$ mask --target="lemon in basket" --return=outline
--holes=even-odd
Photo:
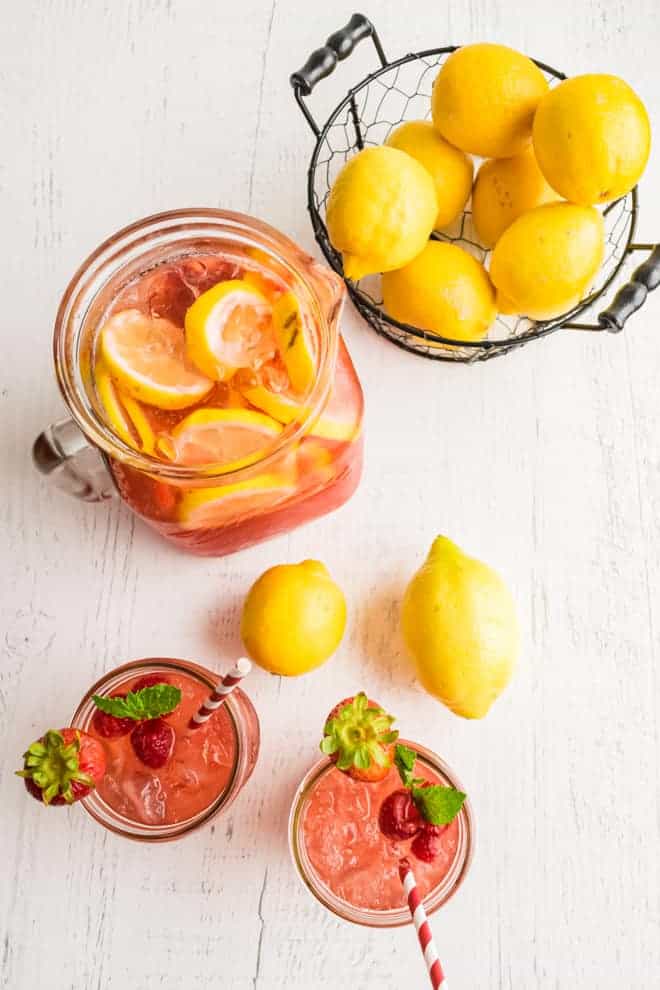
[[[531,146],[520,154],[507,159],[491,159],[483,163],[478,171],[472,194],[472,217],[477,234],[483,246],[492,247],[507,227],[519,216],[528,210],[548,202],[558,201],[560,197],[546,181],[538,165]]]
[[[644,104],[621,78],[604,74],[586,74],[565,80],[546,95],[540,103],[534,122],[533,135],[535,150],[540,167],[551,186],[566,199],[584,206],[608,202],[627,194],[639,180],[648,160],[650,149],[650,124]]]
[[[408,153],[427,169],[434,181],[439,209],[434,223],[438,230],[451,224],[463,210],[470,196],[473,176],[473,162],[464,152],[445,141],[429,121],[417,120],[405,122],[395,129],[387,139],[387,145]]]
[[[497,304],[500,312],[520,314],[538,320],[553,318],[573,308],[586,294],[601,264],[604,251],[604,224],[601,214],[594,208],[565,203],[555,203],[537,207],[523,214],[510,225],[497,242],[491,258],[490,277],[497,290]]]
[[[478,341],[485,336],[496,315],[495,294],[487,273],[480,263],[459,246],[441,241],[430,241],[421,253],[404,268],[383,274],[382,285],[384,308],[388,315],[399,321],[457,340]]]
[[[395,148],[383,146],[364,149],[346,162],[333,184],[327,203],[326,222],[330,240],[334,248],[342,253],[344,272],[347,278],[357,280],[369,274],[400,268],[422,251],[433,228],[438,210],[434,182],[427,170],[408,154]]]
[[[432,95],[432,114],[434,126],[447,141],[464,151],[485,157],[506,158],[520,153],[530,142],[535,110],[549,87],[544,75],[531,59],[513,49],[497,44],[481,43],[460,47],[445,61],[435,80]]]

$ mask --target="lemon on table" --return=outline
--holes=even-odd
[[[275,352],[275,344],[272,332],[271,304],[253,282],[242,279],[231,279],[217,284],[200,295],[185,313],[185,334],[187,355],[194,364],[211,379],[225,381],[232,377],[237,369],[251,366],[253,362],[264,360]]]
[[[452,223],[463,210],[470,196],[473,174],[473,162],[464,152],[445,141],[429,121],[418,120],[405,122],[396,128],[387,139],[386,144],[407,153],[417,160],[430,174],[434,182],[437,197],[438,209],[434,225],[436,229],[440,229]]]
[[[185,492],[181,498],[178,510],[178,519],[184,529],[191,530],[212,528],[238,521],[256,513],[262,513],[296,492],[293,479],[284,474],[276,473],[267,473],[237,482],[205,488],[191,489]]]
[[[438,209],[434,183],[427,170],[408,154],[395,148],[382,146],[366,148],[348,160],[335,180],[328,198],[326,220],[329,237],[334,248],[342,253],[344,272],[349,279],[357,280],[366,275],[398,268],[404,265],[422,250],[433,228]]]
[[[201,401],[213,387],[213,382],[190,365],[186,357],[183,331],[166,319],[149,317],[134,308],[114,313],[100,330],[100,352],[106,367],[123,392],[135,399],[162,409],[182,409]]]
[[[109,424],[117,436],[121,438],[127,445],[151,455],[155,452],[155,434],[148,419],[139,403],[127,395],[120,392],[102,362],[97,361],[94,376],[98,394]]]
[[[434,126],[447,141],[466,152],[486,157],[505,158],[520,153],[530,142],[535,110],[549,87],[544,75],[531,59],[512,49],[498,44],[480,43],[461,47],[449,56],[438,73],[432,90],[432,116]]]
[[[316,374],[316,364],[314,340],[306,324],[297,299],[293,292],[287,291],[273,303],[272,314],[274,335],[292,387],[296,393],[307,393],[314,382]]]
[[[270,672],[287,676],[294,676],[305,673],[321,665],[335,652],[343,636],[346,620],[346,605],[344,595],[323,564],[314,560],[307,560],[295,565],[278,565],[267,570],[253,585],[245,600],[241,623],[241,636],[249,654],[256,663]]]
[[[439,241],[430,241],[421,254],[403,268],[383,275],[382,284],[384,308],[388,315],[401,322],[457,340],[476,341],[484,337],[496,316],[495,297],[492,285],[482,264],[457,245]]]
[[[477,234],[483,246],[492,247],[507,227],[519,216],[528,210],[545,203],[558,201],[560,197],[546,181],[537,163],[532,146],[519,154],[507,159],[491,159],[483,163],[478,171],[472,194],[472,217]]]
[[[506,586],[498,574],[486,564],[468,556],[448,538],[439,535],[433,543],[425,563],[408,584],[403,600],[401,618],[403,635],[408,649],[415,660],[419,679],[426,690],[457,714],[467,718],[482,718],[509,682],[517,662],[519,650],[519,631],[514,602]]]
[[[498,309],[505,313],[516,313],[538,320],[550,319],[570,310],[585,296],[600,267],[604,251],[604,224],[601,214],[594,208],[565,203],[556,203],[537,207],[518,217],[504,232],[495,246],[491,259],[490,276],[496,288]]]
[[[638,182],[648,161],[651,137],[649,119],[643,103],[627,83],[615,76],[603,74],[586,74],[565,80],[547,94],[540,102],[534,122],[533,137],[538,162],[549,184],[565,198],[577,204],[588,205],[608,202],[626,194]]]
[[[177,463],[189,466],[220,464],[228,471],[236,470],[258,461],[279,437],[283,429],[282,425],[268,416],[255,410],[240,408],[203,408],[190,413],[173,429],[169,437],[160,437],[157,448],[165,456]]]

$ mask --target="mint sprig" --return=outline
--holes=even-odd
[[[163,683],[146,687],[136,692],[129,692],[123,697],[108,697],[93,695],[92,699],[97,708],[105,713],[118,718],[129,718],[137,721],[153,719],[171,713],[181,701],[182,693],[180,689],[170,684]]]
[[[396,744],[394,761],[404,786],[410,790],[412,798],[419,812],[426,821],[434,825],[445,825],[451,823],[460,811],[466,798],[466,794],[452,787],[440,785],[430,785],[422,778],[415,777],[413,772],[417,754],[411,749],[401,744]]]

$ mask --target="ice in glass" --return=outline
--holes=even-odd
[[[256,713],[245,693],[236,687],[211,718],[198,728],[189,729],[190,718],[198,711],[217,681],[217,676],[189,661],[151,659],[131,663],[119,668],[93,686],[83,700],[72,721],[72,726],[84,730],[103,745],[106,758],[106,772],[95,790],[81,802],[97,820],[116,831],[133,838],[159,839],[173,838],[196,827],[229,805],[249,778],[256,762],[259,746],[259,727]],[[143,722],[104,714],[92,698],[123,698],[128,693],[164,683],[180,690],[180,700],[169,714]]]

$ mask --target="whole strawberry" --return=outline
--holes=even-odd
[[[39,739],[32,743],[24,755],[24,768],[16,774],[23,778],[26,788],[31,795],[46,805],[58,805],[71,804],[83,798],[95,788],[105,774],[106,760],[103,745],[88,734],[80,730],[68,728],[57,730],[49,730]]]
[[[153,769],[160,769],[167,763],[171,756],[175,745],[175,730],[161,718],[155,718],[138,724],[133,730],[130,737],[131,744],[136,755],[145,765]]]
[[[393,765],[394,745],[399,733],[391,728],[395,719],[362,692],[355,696],[345,699],[333,708],[326,721],[320,748],[335,763],[337,768],[358,781],[375,782],[385,778]]]

